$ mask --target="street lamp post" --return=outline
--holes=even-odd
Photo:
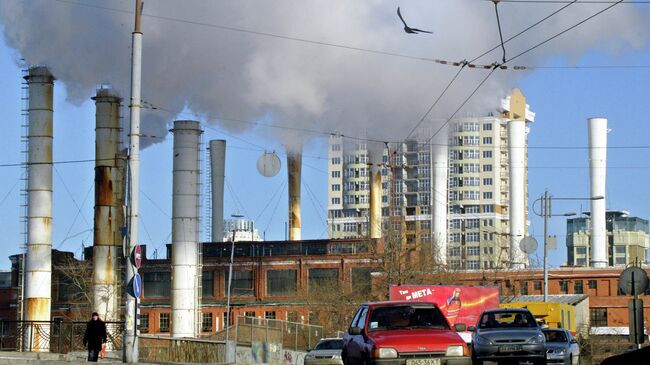
[[[562,216],[567,217],[576,215],[576,213],[568,213],[553,215],[552,212],[552,199],[561,200],[597,200],[604,199],[603,195],[589,198],[577,198],[569,197],[555,198],[551,195],[549,195],[548,190],[545,190],[544,195],[533,202],[533,213],[544,218],[543,263],[544,289],[543,292],[543,301],[547,303],[548,297],[548,269],[547,262],[548,240],[548,221],[550,217],[557,216]],[[534,209],[536,202],[541,202],[541,210],[539,213]]]
[[[231,296],[231,289],[232,277],[234,258],[234,251],[236,228],[233,224],[232,231],[232,236],[231,240],[229,270],[227,289],[226,321],[225,324],[226,331],[225,335],[226,353],[226,363],[232,363],[235,361],[231,347],[229,341],[229,327],[231,320],[230,302]],[[234,214],[230,217],[237,218],[242,218],[242,215],[236,215]]]

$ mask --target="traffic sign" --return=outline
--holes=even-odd
[[[629,267],[622,272],[619,278],[619,289],[626,295],[638,295],[643,294],[648,287],[649,280],[646,271],[638,267],[633,266]]]
[[[136,244],[133,251],[132,258],[133,263],[136,268],[139,269],[141,265],[142,257],[142,250],[140,245]]]
[[[141,277],[139,273],[135,273],[135,275],[132,280],[132,285],[133,293],[135,298],[139,298],[141,293],[142,288],[142,284]]]

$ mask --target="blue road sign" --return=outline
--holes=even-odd
[[[141,277],[139,274],[140,273],[135,273],[135,275],[132,281],[133,283],[133,290],[134,296],[135,298],[139,298],[141,293],[142,286]]]

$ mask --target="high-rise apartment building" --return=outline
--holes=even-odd
[[[608,266],[624,266],[630,264],[647,262],[648,252],[650,244],[648,220],[636,217],[630,217],[627,211],[606,211],[607,247],[607,258]],[[589,266],[591,237],[589,212],[584,212],[582,217],[567,219],[567,234],[566,238],[567,252],[567,265],[572,266]]]
[[[391,143],[384,149],[382,169],[382,217],[384,232],[397,233],[405,247],[422,250],[440,247],[446,248],[445,262],[452,268],[474,270],[511,266],[510,257],[511,234],[509,230],[509,198],[510,178],[508,140],[508,126],[514,114],[509,112],[511,101],[509,97],[503,101],[499,116],[457,119],[449,124],[447,146],[440,146],[432,140],[434,128],[428,127],[419,130],[403,143]],[[328,214],[329,238],[349,238],[366,237],[368,233],[369,160],[366,143],[339,136],[332,136],[329,143]],[[446,191],[440,191],[434,187],[434,155],[440,147],[448,149],[448,174]],[[437,198],[447,205],[447,225],[446,242],[436,242],[433,232],[433,204]],[[530,112],[521,93],[516,91],[519,103],[524,102],[525,114],[516,116],[526,123],[534,121],[534,113]],[[526,218],[526,187],[522,191],[524,206],[521,213]],[[524,171],[527,157],[524,150]],[[438,127],[445,121],[432,124]]]

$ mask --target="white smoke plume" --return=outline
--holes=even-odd
[[[499,36],[492,2],[476,0],[397,1],[383,0],[349,1],[320,0],[298,1],[283,0],[269,1],[156,0],[145,2],[143,22],[143,99],[162,109],[144,111],[143,134],[162,137],[167,133],[167,123],[176,118],[175,112],[186,108],[235,132],[250,128],[286,143],[315,136],[284,129],[276,129],[220,120],[235,119],[352,135],[367,135],[392,141],[404,138],[456,72],[456,68],[428,62],[224,29],[229,27],[341,45],[451,61],[469,60],[498,44]],[[46,64],[65,86],[70,100],[79,103],[92,96],[99,83],[110,82],[128,101],[130,70],[130,35],[133,25],[133,1],[67,0],[3,0],[0,4],[0,19],[7,44],[15,49],[29,64]],[[573,63],[586,51],[610,52],[614,55],[646,47],[648,43],[650,21],[647,8],[629,4],[622,4],[514,61],[512,65],[539,66],[552,57],[565,57]],[[575,4],[505,46],[511,57],[610,4]],[[527,71],[496,71],[460,114],[482,114],[493,109]],[[501,3],[499,9],[505,39],[565,4],[535,4]],[[488,71],[467,69],[426,120],[448,118]],[[398,4],[410,26],[433,31],[434,35],[406,34],[396,12]],[[486,64],[502,60],[498,49],[476,62]],[[157,142],[161,139],[148,139],[143,144]]]

